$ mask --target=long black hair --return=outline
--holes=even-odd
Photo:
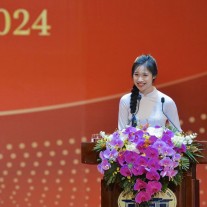
[[[156,61],[151,55],[142,55],[138,57],[137,57],[135,61],[132,66],[132,78],[133,76],[135,71],[139,66],[144,65],[149,71],[152,75],[154,77],[156,77],[157,73],[158,73]],[[135,114],[137,106],[137,102],[139,95],[139,90],[134,84],[133,87],[131,91],[130,108],[130,110],[131,114]]]

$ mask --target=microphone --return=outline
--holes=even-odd
[[[132,114],[132,126],[135,127],[137,126],[137,122],[135,114],[137,114],[139,110],[140,101],[142,97],[140,96],[142,95],[138,94],[137,99],[138,100],[137,111],[136,112]]]
[[[137,98],[138,102],[138,107],[137,112],[138,114],[140,102],[142,97],[141,96],[139,93]]]
[[[162,111],[164,115],[165,115],[168,120],[173,126],[177,131],[180,131],[175,125],[169,118],[166,113],[165,113],[163,109],[164,105],[165,99],[163,96],[161,99],[162,107]]]

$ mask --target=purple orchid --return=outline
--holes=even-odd
[[[165,167],[161,173],[159,174],[163,177],[167,176],[171,178],[175,176],[176,175],[178,171],[173,169],[174,168],[166,167]]]
[[[158,192],[161,191],[162,187],[162,184],[160,182],[156,181],[150,181],[147,183],[146,190],[146,191],[152,195],[153,195]]]
[[[147,156],[149,158],[154,158],[152,159],[158,158],[159,155],[158,150],[150,146],[145,150],[146,157]]]
[[[152,169],[149,170],[146,174],[146,178],[149,180],[157,180],[157,182],[160,178],[160,175],[159,174],[156,170],[152,168]]]
[[[171,138],[174,136],[174,132],[170,130],[167,129],[163,134],[166,135]]]
[[[163,137],[160,139],[163,141],[168,145],[171,147],[175,146],[174,145],[171,139],[172,138],[172,134],[171,133],[167,133],[168,131],[164,133],[163,132]]]
[[[168,146],[164,147],[160,150],[160,152],[162,155],[163,156],[171,156],[175,155],[176,152],[170,147]]]
[[[147,183],[140,179],[137,179],[135,185],[134,186],[134,190],[140,191],[141,190],[146,188],[147,184]]]
[[[155,142],[159,139],[155,136],[154,135],[150,136],[149,140],[150,144],[156,143]]]
[[[141,167],[140,163],[146,164],[145,163],[145,162],[141,156],[139,156],[136,152],[128,151],[124,151],[126,152],[122,153],[122,158],[119,158],[117,159],[118,161],[121,165],[120,173],[123,175],[128,176],[136,175],[140,175],[144,173],[145,172],[145,168],[143,167]],[[121,160],[121,164],[120,162]],[[138,159],[139,158],[141,159]],[[142,162],[139,162],[140,161]]]
[[[142,156],[138,156],[136,162],[137,165],[147,167],[148,160],[147,157]]]
[[[161,159],[159,163],[160,165],[165,167],[169,167],[173,166],[173,161],[168,157],[164,157],[166,158]]]
[[[146,168],[144,166],[140,166],[135,164],[134,163],[132,171],[135,176],[137,176],[142,175],[146,173]]]
[[[144,153],[145,151],[146,146],[145,145],[145,140],[143,138],[141,139],[137,142],[137,146],[136,147],[139,151],[140,153]]]
[[[102,160],[105,159],[111,160],[115,161],[118,155],[118,151],[115,149],[110,149],[108,147],[105,151],[101,151],[99,155],[99,156]]]
[[[175,161],[180,161],[181,157],[181,155],[177,153],[173,155],[172,160]]]
[[[125,164],[125,165],[121,167],[120,172],[120,174],[126,177],[131,177],[132,176],[132,172],[131,167],[132,169],[132,164]]]
[[[125,151],[121,151],[122,152],[119,152],[117,159],[117,161],[122,167],[125,163],[125,155],[124,157]]]
[[[113,134],[110,144],[111,146],[121,148],[124,146],[124,143],[120,136],[121,135],[117,132],[113,133]]]
[[[147,165],[147,166],[149,169],[154,168],[155,170],[159,170],[161,167],[159,163],[159,159],[158,158],[156,159],[149,159]]]
[[[146,202],[150,200],[151,199],[151,195],[145,191],[141,191],[139,192],[138,192],[135,198],[135,202],[139,204],[143,202]]]
[[[128,134],[126,135],[133,133],[137,131],[138,130],[134,127],[130,127],[132,126],[128,127],[123,131],[123,134]]]
[[[103,174],[105,170],[108,170],[111,166],[111,164],[107,161],[109,160],[106,159],[102,160],[103,161],[99,164],[98,165],[98,171]]]
[[[126,162],[129,163],[134,163],[136,161],[137,157],[138,154],[136,152],[130,151],[125,151],[124,155],[125,159]]]
[[[160,152],[161,149],[167,146],[165,142],[163,141],[158,139],[152,146],[152,147],[156,149]]]
[[[186,145],[182,144],[181,147],[176,147],[174,148],[176,152],[182,154],[180,153],[185,153],[187,149],[186,150]]]
[[[135,137],[133,141],[134,143],[138,143],[139,140],[143,140],[143,138],[144,132],[142,130],[138,130],[138,131],[134,133]]]

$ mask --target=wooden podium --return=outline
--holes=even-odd
[[[197,180],[196,173],[196,166],[198,165],[193,163],[192,162],[190,170],[185,174],[181,185],[179,186],[172,186],[171,189],[175,194],[177,198],[177,207],[198,207],[200,206],[199,199],[199,180]],[[112,186],[108,187],[102,179],[101,186],[101,207],[118,207],[118,205],[117,201],[120,194],[122,190],[121,190],[117,184],[115,184]],[[91,142],[83,142],[85,143],[81,143],[81,160],[83,164],[86,164],[97,165],[98,153],[92,150],[94,149],[95,143]],[[202,151],[203,157],[201,158],[197,158],[197,159],[199,163],[198,164],[207,164],[207,141],[197,141],[202,144],[204,150]]]

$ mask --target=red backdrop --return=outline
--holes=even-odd
[[[207,139],[207,115],[206,104],[207,70],[205,62],[207,43],[207,16],[206,12],[207,2],[203,0],[196,2],[190,0],[177,1],[153,0],[141,1],[133,0],[129,2],[92,0],[88,1],[81,0],[43,1],[30,2],[23,0],[6,1],[2,0],[0,7],[0,59],[1,63],[0,88],[0,178],[0,205],[5,207],[16,206],[40,206],[44,207],[61,206],[86,206],[96,207],[100,205],[100,177],[95,166],[81,165],[80,160],[80,142],[90,140],[91,134],[104,130],[111,133],[117,126],[118,103],[121,94],[128,92],[132,85],[130,73],[132,63],[137,55],[144,53],[150,53],[158,60],[159,73],[156,84],[159,89],[168,94],[176,101],[183,129],[198,132],[200,139]],[[197,171],[201,181],[201,207],[207,206],[207,191],[205,187],[207,182],[205,177],[207,166],[200,166]]]

